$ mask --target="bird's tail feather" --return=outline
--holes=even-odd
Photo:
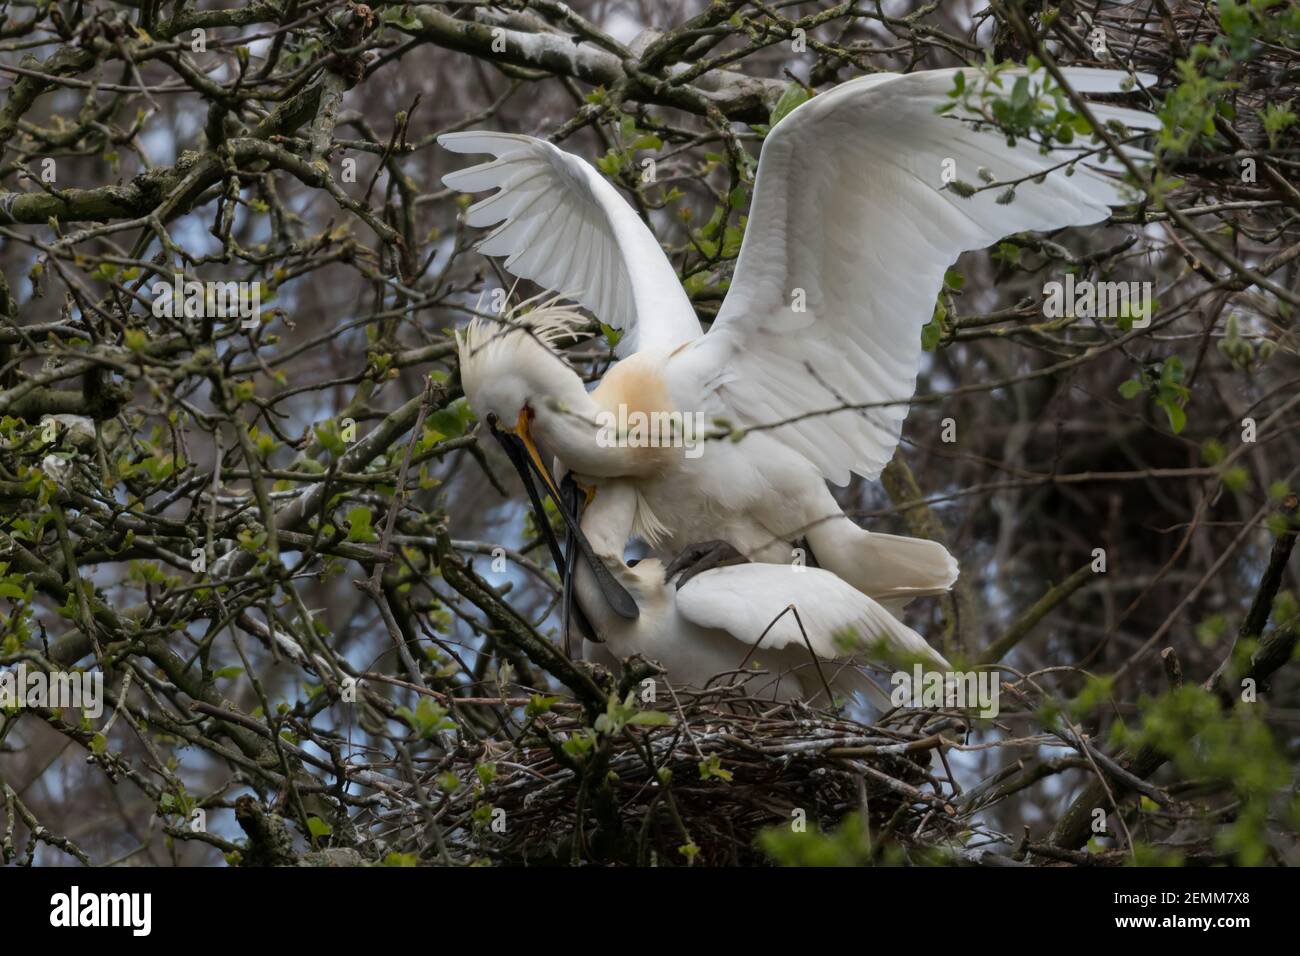
[[[863,593],[884,603],[892,612],[912,598],[942,594],[951,589],[959,574],[957,562],[943,545],[926,539],[868,532],[843,518],[821,523],[808,530],[807,537],[812,551],[821,567],[832,572]]]

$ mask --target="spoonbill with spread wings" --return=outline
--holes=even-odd
[[[497,190],[465,213],[470,226],[497,226],[477,247],[484,254],[504,257],[506,270],[575,300],[622,333],[617,361],[591,393],[549,344],[574,316],[564,308],[537,309],[516,326],[475,320],[460,339],[461,374],[467,397],[480,417],[518,435],[539,468],[538,439],[590,490],[611,477],[630,480],[638,499],[628,530],[669,557],[703,541],[725,541],[754,561],[789,563],[794,542],[805,537],[818,564],[864,593],[895,603],[949,589],[959,572],[953,557],[939,543],[865,531],[841,512],[825,481],[844,486],[854,473],[874,480],[894,453],[922,360],[921,329],[930,319],[947,270],[959,255],[1015,233],[1097,223],[1131,197],[1116,177],[1120,162],[1090,146],[1042,148],[1028,136],[1013,142],[986,121],[977,104],[950,97],[957,70],[863,76],[815,96],[784,117],[763,140],[746,231],[728,292],[707,335],[654,233],[590,164],[538,138],[485,131],[446,133],[438,141],[453,152],[492,154],[494,160],[446,175],[443,183],[463,191]],[[701,414],[706,422],[725,420],[745,432],[743,440],[709,440],[701,450],[602,440],[610,420],[627,421],[630,414]],[[1065,73],[1080,94],[1113,94],[1131,83],[1123,72],[1078,67]],[[1002,187],[965,196],[943,186],[945,167],[965,181],[1015,184],[1014,201],[997,203]],[[1098,120],[1149,129],[1150,113],[1095,103]],[[982,82],[979,70],[964,70],[968,91]],[[1026,71],[1003,72],[1008,90]],[[1052,95],[1035,81],[1033,96]],[[603,507],[599,489],[590,508]]]

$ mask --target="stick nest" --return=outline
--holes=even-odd
[[[944,795],[953,792],[932,754],[941,744],[933,712],[906,711],[871,725],[796,703],[776,704],[738,695],[734,693],[673,694],[670,723],[651,725],[618,721],[616,712],[598,733],[585,729],[578,704],[560,704],[534,719],[514,740],[458,749],[447,769],[471,786],[459,786],[436,811],[452,843],[476,847],[479,858],[498,864],[564,864],[580,860],[622,865],[746,865],[772,862],[762,848],[764,830],[789,833],[834,828],[851,812],[868,818],[873,833],[890,834],[898,841],[931,844],[958,831],[957,814]]]

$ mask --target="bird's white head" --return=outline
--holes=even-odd
[[[588,321],[576,308],[553,299],[539,304],[534,299],[520,304],[499,320],[477,318],[457,334],[461,380],[465,395],[479,420],[522,438],[536,464],[545,471],[535,447],[532,432],[535,427],[544,440],[554,440],[558,421],[569,416],[589,415],[590,399],[577,372],[562,358],[555,345],[573,334]]]
[[[587,321],[577,309],[553,300],[526,312],[527,302],[510,311],[500,320],[477,318],[457,334],[461,378],[466,397],[478,417],[485,421],[491,414],[510,427],[531,403],[534,407],[547,398],[562,398],[573,391],[574,383],[582,391],[581,381],[554,347],[558,341],[575,333]]]

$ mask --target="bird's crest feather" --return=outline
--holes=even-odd
[[[568,364],[559,348],[560,343],[579,334],[589,323],[588,318],[575,306],[561,297],[544,293],[511,306],[501,318],[476,317],[463,329],[456,332],[462,378],[489,373],[491,369],[511,367],[517,354],[534,343],[544,348],[562,362]]]

